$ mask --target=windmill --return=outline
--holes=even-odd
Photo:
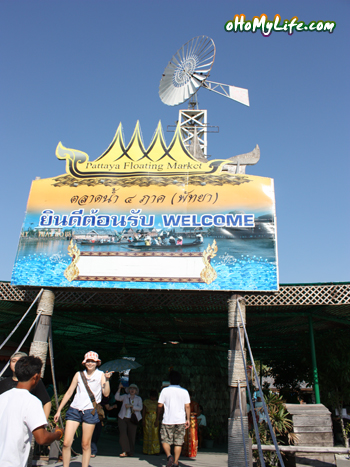
[[[249,107],[249,98],[247,89],[237,87],[207,80],[215,59],[216,48],[213,40],[206,36],[196,36],[186,43],[175,53],[166,67],[162,76],[159,87],[159,97],[166,105],[175,106],[189,100],[188,109],[179,111],[179,117],[180,127],[184,143],[189,151],[194,155],[199,153],[200,147],[202,157],[207,155],[207,134],[212,127],[208,126],[207,119],[207,110],[198,109],[197,91],[202,88],[215,92]]]

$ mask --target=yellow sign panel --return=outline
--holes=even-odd
[[[161,124],[159,124],[149,148],[145,150],[141,136],[139,123],[138,121],[129,145],[125,147],[122,134],[122,128],[120,124],[111,145],[96,161],[89,161],[89,156],[85,153],[77,150],[66,148],[60,143],[57,147],[56,154],[59,159],[66,159],[66,172],[79,179],[99,176],[108,177],[120,177],[162,174],[163,176],[186,175],[212,174],[218,171],[228,161],[218,160],[207,162],[201,162],[194,158],[186,149],[181,138],[180,129],[178,125],[172,143],[167,147],[164,141]]]
[[[274,188],[272,179],[234,173],[227,170],[230,161],[222,160],[207,161],[204,157],[196,158],[185,149],[178,126],[169,147],[165,144],[160,123],[149,147],[145,150],[138,122],[130,142],[125,146],[120,125],[109,148],[96,161],[91,161],[86,153],[57,144],[56,154],[59,159],[66,161],[66,174],[51,178],[33,181],[12,279],[13,284],[22,285],[141,288],[220,290],[274,290],[278,289]]]

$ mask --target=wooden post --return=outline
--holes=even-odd
[[[53,292],[49,290],[44,290],[37,308],[37,314],[41,313],[38,324],[36,328],[34,336],[33,341],[30,348],[29,354],[37,357],[41,358],[43,364],[41,373],[41,377],[45,376],[44,375],[46,362],[48,349],[48,339],[50,331],[51,322],[51,318],[53,313],[54,303],[54,299],[55,297]]]
[[[228,467],[245,467],[245,459],[243,439],[243,434],[248,458],[248,460],[251,456],[251,451],[249,448],[248,425],[248,420],[246,406],[246,388],[247,384],[245,374],[241,349],[239,335],[241,336],[242,347],[244,352],[244,331],[241,325],[241,317],[239,311],[237,301],[240,295],[233,295],[228,303],[228,323],[230,335],[230,349],[228,353],[228,384],[230,387],[230,416],[228,426]],[[238,383],[240,381],[240,386],[242,410],[242,416],[244,432],[242,435],[241,421],[241,416],[239,404]],[[240,306],[244,322],[245,324],[245,305],[244,301],[240,301]]]
[[[50,333],[51,319],[53,313],[54,303],[54,299],[55,297],[53,292],[49,290],[44,290],[37,308],[37,314],[41,313],[38,324],[35,331],[29,354],[38,357],[42,360],[43,364],[41,372],[41,377],[45,376],[44,375],[46,362],[48,349],[48,338]],[[33,462],[34,444],[35,440],[33,436],[27,464],[27,467],[32,467]]]

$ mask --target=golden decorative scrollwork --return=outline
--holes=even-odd
[[[201,271],[200,275],[202,279],[205,283],[209,285],[210,284],[217,278],[217,274],[214,268],[211,266],[210,261],[211,258],[215,257],[218,250],[217,243],[216,245],[216,241],[214,238],[212,245],[209,244],[207,248],[203,253],[203,258],[202,258],[205,265],[205,268]]]
[[[68,253],[70,257],[71,255],[72,260],[71,264],[68,266],[64,272],[64,275],[68,281],[72,281],[77,278],[79,274],[79,270],[77,266],[77,263],[80,257],[80,251],[77,246],[77,245],[73,243],[72,239],[68,247]]]
[[[100,180],[104,179],[104,185],[108,187],[116,187],[114,186],[127,187],[139,186],[143,187],[153,185],[164,187],[169,185],[173,186],[175,185],[179,187],[186,183],[186,184],[199,186],[203,184],[203,175],[188,175],[185,177],[181,175],[177,176],[175,181],[173,176],[146,176],[131,177],[133,176],[117,177],[112,175],[108,177],[101,176],[91,177],[87,179],[78,179],[68,174],[53,178],[53,187],[61,187],[65,186],[74,187],[90,187],[101,186]],[[205,180],[207,185],[218,186],[223,186],[228,185],[237,186],[253,181],[249,175],[241,174],[234,174],[227,172],[222,173],[205,175]]]

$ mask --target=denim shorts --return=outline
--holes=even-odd
[[[97,410],[96,409],[94,415],[92,415],[92,411],[95,409],[89,409],[82,411],[79,410],[71,407],[70,406],[66,413],[66,420],[70,420],[75,421],[81,423],[93,424],[97,424],[99,421]]]

